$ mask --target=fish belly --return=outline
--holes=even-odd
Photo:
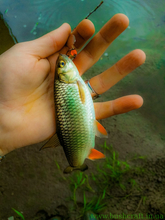
[[[83,84],[85,92],[85,103],[82,103],[79,92],[78,85],[76,84],[68,84],[58,81],[60,80],[55,80],[55,106],[56,110],[57,130],[57,134],[61,144],[63,147],[66,156],[69,163],[71,167],[81,166],[84,162],[85,158],[89,155],[91,148],[94,148],[95,142],[95,136],[94,127],[93,122],[94,124],[95,115],[93,103],[91,96],[84,82],[80,76],[79,81]]]

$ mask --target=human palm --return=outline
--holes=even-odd
[[[67,40],[71,32],[70,26],[64,23],[61,27],[36,40],[17,44],[0,56],[0,144],[0,155],[4,155],[16,148],[40,142],[47,139],[53,135],[56,131],[55,113],[53,91],[54,93],[54,81],[55,65],[59,52],[66,53],[68,49],[66,45]],[[110,44],[128,25],[128,20],[125,15],[119,14],[113,17],[95,36],[81,52],[77,56],[74,61],[81,75],[95,63]],[[129,73],[140,65],[145,61],[145,54],[140,50],[135,50],[123,58],[110,68],[99,75],[90,80],[91,85],[97,93],[102,94]],[[124,97],[108,102],[94,104],[97,119],[105,118],[117,114],[123,113],[138,108],[142,105],[143,101],[141,97],[137,95],[133,95]],[[94,25],[88,20],[83,20],[73,32],[76,38],[75,45],[78,51],[94,33]]]

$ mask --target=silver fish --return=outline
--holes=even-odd
[[[89,168],[84,163],[85,158],[88,158],[92,160],[106,157],[102,153],[94,149],[95,143],[95,135],[102,137],[107,137],[107,132],[100,123],[96,121],[94,107],[92,98],[88,89],[84,81],[80,76],[78,71],[75,65],[69,57],[60,53],[56,65],[54,87],[54,97],[56,113],[57,128],[57,132],[48,142],[43,148],[47,147],[51,147],[60,145],[63,147],[65,154],[70,166],[65,169],[63,173],[68,173],[78,169],[83,171]]]

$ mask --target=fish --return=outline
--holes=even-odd
[[[93,101],[89,90],[85,83],[79,74],[79,72],[73,61],[65,54],[59,54],[56,64],[55,72],[54,87],[54,92],[55,114],[57,126],[57,130],[55,135],[40,149],[43,149],[49,147],[56,147],[60,145],[62,146],[69,165],[64,171],[65,174],[70,173],[74,170],[84,171],[89,168],[84,162],[86,158],[93,160],[98,159],[105,158],[104,154],[94,149],[95,145],[95,136],[106,138],[108,137],[107,132],[103,126],[96,120]]]

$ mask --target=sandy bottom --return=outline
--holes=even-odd
[[[39,152],[40,146],[43,144],[39,144],[19,149],[14,151],[7,155],[5,159],[0,166],[0,219],[5,220],[11,216],[16,216],[12,210],[14,208],[24,214],[26,220],[37,219],[47,219],[51,216],[58,214],[68,219],[77,219],[79,211],[78,207],[76,216],[76,209],[73,215],[70,210],[74,202],[68,199],[72,194],[70,187],[71,182],[68,178],[73,177],[74,173],[64,176],[67,180],[63,179],[62,173],[58,169],[55,162],[56,159],[62,171],[68,165],[63,151],[62,147],[54,149],[49,149]],[[137,175],[136,172],[132,172],[130,178],[136,180],[138,188],[134,187],[130,193],[130,186],[124,192],[119,185],[115,183],[114,187],[107,191],[106,201],[107,207],[102,213],[106,214],[110,213],[114,215],[118,215],[123,213],[128,214],[149,214],[156,215],[160,214],[165,216],[165,193],[164,189],[165,179],[165,163],[163,143],[152,130],[150,124],[145,121],[137,112],[135,117],[131,116],[131,113],[120,116],[116,116],[110,119],[102,121],[102,123],[109,133],[109,137],[107,141],[107,145],[112,144],[115,151],[117,151],[121,160],[125,160],[125,158],[134,156],[135,154],[145,156],[147,160],[143,160],[140,164],[144,169],[144,173]],[[97,176],[97,170],[96,165],[102,163],[102,161],[95,161],[85,160],[89,168],[84,174],[90,175],[93,171]],[[83,205],[83,191],[77,190],[77,202],[81,208]],[[90,187],[95,188],[95,193],[86,191],[87,197],[98,195],[98,190],[93,182]],[[97,138],[95,148],[103,152],[103,150],[100,146],[105,140]],[[139,167],[139,160],[132,163]],[[123,176],[123,177],[127,183],[127,176]],[[145,202],[141,201],[145,197]],[[37,216],[39,218],[33,218]]]

